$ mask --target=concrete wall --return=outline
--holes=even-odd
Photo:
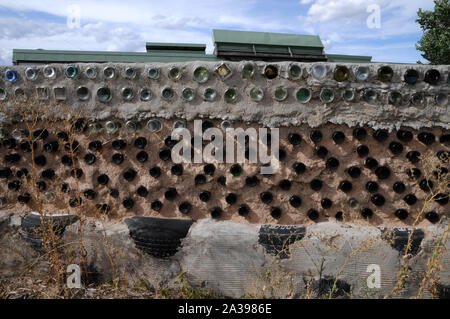
[[[191,120],[198,117],[204,117],[256,122],[266,126],[281,126],[307,124],[313,128],[328,122],[352,126],[368,124],[374,128],[384,128],[391,129],[406,126],[416,129],[435,126],[448,129],[450,120],[447,104],[440,107],[436,106],[434,98],[437,93],[448,94],[450,89],[448,82],[449,66],[402,65],[395,64],[389,65],[394,71],[392,82],[384,83],[377,80],[377,71],[382,65],[377,63],[365,64],[371,70],[367,81],[358,81],[355,77],[356,68],[364,64],[348,64],[325,63],[328,75],[322,80],[317,80],[311,76],[312,63],[298,63],[302,70],[303,76],[297,80],[289,80],[287,71],[290,63],[269,63],[278,67],[280,75],[271,81],[261,75],[267,63],[258,62],[254,79],[248,80],[241,76],[241,68],[245,62],[226,62],[233,74],[224,81],[214,72],[219,63],[209,62],[188,62],[186,63],[154,64],[76,64],[81,74],[75,79],[69,79],[64,76],[65,65],[55,65],[58,74],[52,79],[45,78],[40,67],[37,79],[33,81],[27,81],[24,76],[25,66],[14,66],[19,74],[19,80],[12,84],[4,80],[0,82],[0,86],[6,90],[10,104],[16,87],[30,87],[30,94],[35,94],[35,87],[45,87],[49,89],[50,99],[54,98],[53,87],[66,87],[67,103],[73,109],[87,106],[91,118],[103,119],[113,116],[124,119],[135,117],[142,118],[157,116],[165,118],[182,117]],[[403,81],[404,72],[410,68],[417,70],[422,80],[427,70],[434,68],[440,71],[441,79],[437,85],[430,85],[421,80],[412,86]],[[333,73],[336,65],[346,65],[351,71],[349,81],[339,82],[333,80]],[[310,88],[313,93],[312,101],[305,104],[298,103],[295,98],[295,93],[301,87]],[[98,88],[103,85],[108,86],[112,91],[112,100],[108,103],[99,103],[95,96]],[[201,85],[193,80],[193,72],[197,66],[204,66],[209,72],[209,80]],[[328,104],[321,103],[318,97],[320,90],[325,87],[335,90],[335,102]],[[409,99],[414,92],[423,92],[427,98],[423,108],[411,106]],[[389,91],[399,91],[403,97],[402,106],[392,106],[387,103],[387,95]],[[249,97],[249,91],[253,86],[261,87],[265,92],[265,98],[260,102],[253,102]],[[272,90],[279,86],[284,86],[288,91],[288,98],[280,103],[272,98]],[[367,88],[374,89],[378,94],[376,104],[362,102],[361,94]],[[223,98],[224,90],[234,86],[239,94],[236,103],[226,103]],[[180,96],[183,87],[190,87],[196,90],[196,98],[190,102],[183,102]],[[80,102],[76,97],[76,90],[80,85],[90,89],[90,98],[86,101]],[[138,91],[145,86],[153,92],[153,98],[145,103],[138,100]],[[202,97],[204,90],[209,87],[216,89],[218,98],[212,102],[204,101]],[[136,97],[129,102],[124,102],[120,95],[123,87],[133,88]],[[182,71],[181,79],[177,81],[170,80],[167,75],[170,68],[176,66]],[[170,87],[176,92],[173,101],[166,101],[160,97],[164,87]],[[355,101],[350,103],[342,100],[343,89],[355,89]],[[156,81],[146,77],[149,66],[160,69],[160,76]],[[111,80],[105,78],[102,72],[106,66],[114,67],[117,76]],[[128,81],[124,76],[125,69],[130,66],[136,68],[137,78]],[[89,67],[95,68],[98,74],[95,80],[88,79],[83,72]],[[0,66],[0,72],[4,72],[8,68]]]
[[[385,296],[394,286],[409,228],[415,225],[414,248],[410,261],[412,268],[410,284],[399,296],[415,296],[436,240],[447,229],[450,213],[448,201],[449,185],[448,168],[450,114],[448,106],[449,82],[449,66],[389,65],[395,73],[391,82],[377,81],[378,64],[367,64],[371,73],[366,81],[356,80],[354,72],[361,64],[343,64],[325,63],[328,75],[322,81],[311,77],[311,63],[298,63],[303,73],[301,79],[293,80],[288,77],[289,63],[269,63],[278,67],[279,76],[269,81],[263,74],[266,63],[256,61],[257,71],[252,79],[242,78],[241,71],[244,62],[226,62],[233,74],[223,81],[215,71],[218,63],[190,62],[169,64],[76,64],[80,72],[75,79],[65,78],[65,65],[54,65],[56,77],[46,78],[40,65],[35,81],[25,79],[26,66],[12,67],[19,73],[18,81],[11,83],[2,78],[0,82],[0,119],[4,132],[10,134],[17,128],[47,129],[49,134],[44,140],[36,139],[37,147],[34,153],[23,152],[18,138],[16,148],[6,148],[8,136],[2,137],[0,151],[0,168],[11,168],[11,174],[0,180],[3,213],[0,228],[13,236],[2,236],[2,243],[9,247],[18,246],[27,260],[33,260],[35,254],[39,247],[22,222],[21,212],[39,211],[46,214],[74,214],[87,219],[82,232],[91,265],[106,279],[111,275],[110,260],[104,245],[104,229],[109,236],[124,274],[133,282],[146,277],[155,287],[173,283],[180,272],[186,271],[189,282],[195,286],[208,288],[233,297],[264,292],[267,296],[298,297],[307,293],[307,282],[314,282],[316,295],[338,276],[341,297],[350,291],[353,296]],[[206,184],[195,185],[195,177],[203,172],[203,164],[184,164],[181,176],[170,173],[173,162],[160,159],[159,151],[170,148],[163,142],[171,133],[174,121],[182,119],[192,132],[194,118],[207,120],[220,129],[222,120],[231,120],[233,127],[280,127],[280,144],[286,155],[278,172],[272,176],[259,175],[260,164],[242,163],[243,175],[235,177],[230,174],[231,163],[217,163],[213,175],[205,175]],[[119,121],[123,128],[116,133],[77,131],[71,136],[80,143],[72,165],[63,167],[64,141],[59,141],[58,152],[48,153],[43,150],[43,144],[56,140],[58,132],[70,130],[70,123],[77,115],[105,126],[107,120]],[[155,241],[171,232],[165,228],[133,228],[129,221],[133,216],[158,217],[196,221],[185,236],[178,237],[166,245],[176,245],[177,254],[162,258],[154,257]],[[2,277],[13,279],[24,260],[5,250],[3,254]],[[14,94],[19,87],[30,97],[27,109],[45,110],[35,123],[17,113],[23,104]],[[381,268],[381,287],[367,290],[367,267],[374,264]],[[449,285],[449,255],[446,251],[442,260],[440,273],[441,291]],[[389,166],[390,176],[384,179],[365,164],[368,157],[374,158],[380,166]],[[339,82],[332,79],[336,65],[346,65],[351,71],[349,81]],[[289,241],[290,250],[280,252],[279,244],[270,240],[271,227]],[[208,82],[200,84],[192,79],[197,66],[204,66],[209,72]],[[433,68],[440,71],[441,79],[436,85],[423,82],[424,73]],[[419,81],[416,85],[405,84],[403,74],[411,67],[419,72]],[[112,100],[106,103],[99,102],[96,93],[100,86],[107,86],[112,91]],[[303,87],[310,89],[313,97],[306,104],[296,101],[296,91]],[[330,103],[322,103],[319,96],[323,88],[333,89],[336,98]],[[151,132],[144,127],[150,118],[158,118],[163,126],[159,132]],[[251,101],[249,93],[254,86],[264,90],[264,98],[259,102]],[[272,97],[274,89],[281,86],[289,92],[285,100],[277,101]],[[396,90],[403,96],[401,105],[388,104],[388,94]],[[143,128],[131,133],[123,129],[130,118],[140,123]],[[169,68],[176,66],[183,74],[177,82],[167,78]],[[405,155],[412,151],[420,152],[427,160],[411,163]],[[76,223],[66,228],[64,239],[68,242],[78,234]],[[186,86],[195,89],[193,101],[184,101],[180,94]],[[236,88],[237,100],[230,103],[223,100],[227,88]],[[374,103],[366,103],[362,96],[368,88],[378,93]],[[215,88],[217,95],[213,101],[205,101],[202,94],[206,88]],[[352,134],[355,127],[365,127],[368,136],[360,141]],[[121,175],[129,167],[138,172],[134,181],[128,182]],[[415,106],[409,99],[417,92],[424,94],[424,105]],[[122,151],[112,150],[111,142],[121,138],[128,144]],[[155,81],[146,77],[149,66],[158,68],[161,74]],[[139,90],[147,87],[153,94],[147,102],[139,100]],[[174,201],[165,199],[164,192],[174,186],[179,194]],[[76,90],[83,86],[90,92],[86,101],[79,101]],[[135,95],[129,102],[120,96],[122,88],[131,88]],[[102,70],[107,66],[114,67],[116,74],[115,79],[106,79]],[[270,204],[261,203],[260,194],[269,191],[275,196]],[[132,146],[137,137],[145,137],[148,143],[142,150]],[[297,146],[289,142],[289,133],[299,133],[303,140]],[[119,165],[111,164],[112,153],[124,154],[124,162]],[[342,192],[338,186],[345,179],[354,185],[349,193]],[[322,141],[314,142],[308,137],[315,128],[323,134]],[[162,90],[169,87],[176,93],[169,102],[162,97]],[[151,177],[148,170],[157,164],[163,172],[159,178]],[[185,200],[193,206],[188,214],[181,214],[179,206]],[[292,167],[295,162],[305,163],[306,171],[298,175]],[[326,163],[331,156],[337,158],[340,164],[337,169],[330,169]],[[405,184],[405,191],[400,194],[393,192],[393,184],[400,181]],[[47,160],[44,167],[33,165],[34,157],[44,155]],[[355,98],[351,102],[343,101],[344,90],[354,90]],[[126,68],[132,66],[137,72],[135,79],[124,78]],[[90,151],[88,146],[91,141],[102,141],[102,150]],[[333,142],[332,135],[339,130],[346,136],[342,143]],[[97,178],[102,173],[111,177],[107,186],[99,185]],[[65,88],[65,100],[55,100],[55,88]],[[380,187],[372,194],[365,189],[368,181],[376,182]],[[96,79],[88,79],[83,71],[93,67],[98,73]],[[302,203],[298,208],[290,204],[288,199],[294,195],[301,197]],[[421,170],[420,178],[410,178],[405,171],[413,168]],[[323,183],[321,190],[311,190],[310,182],[319,178]],[[222,213],[217,219],[209,219],[213,207],[221,207]],[[226,203],[225,197],[231,191],[238,196],[235,204]],[[121,202],[129,196],[135,203],[132,209],[126,209]],[[380,129],[386,129],[387,137],[378,141],[373,135]],[[201,191],[209,191],[212,197],[205,203],[198,198]],[[238,206],[248,205],[249,213],[246,217],[238,215]],[[139,151],[147,152],[148,160],[141,163],[135,159]],[[409,217],[400,220],[394,213],[399,209],[406,209]],[[136,195],[138,186],[145,186],[149,192],[144,198]],[[70,207],[69,200],[82,196],[82,206]],[[96,162],[89,166],[83,158],[90,153],[95,154]],[[83,174],[78,180],[69,173],[74,168],[83,169]],[[418,198],[415,204],[406,204],[404,198],[408,193]],[[40,174],[47,169],[54,169],[55,177],[47,179]],[[383,205],[375,205],[374,194],[381,194],[386,201]],[[434,184],[428,192],[420,182],[429,178]],[[351,178],[348,168],[357,166],[362,172]],[[36,181],[45,181],[47,189],[40,192],[35,186]],[[399,142],[403,149],[396,155],[389,147]],[[292,186],[284,191],[278,184],[283,180],[289,180]],[[364,219],[361,212],[368,207],[373,213],[372,218]],[[157,199],[164,205],[158,212],[150,208]],[[361,155],[357,151],[362,144],[370,149],[369,154]],[[7,159],[15,152],[21,158],[11,165]],[[25,205],[18,200],[27,192],[32,197]],[[401,140],[399,130],[411,133],[411,139]],[[16,176],[23,167],[29,171],[29,178]],[[313,220],[307,215],[310,209],[317,210],[318,218]],[[93,190],[96,196],[93,200],[82,194],[87,190]],[[250,187],[246,179],[256,176],[258,184]],[[320,157],[316,147],[325,147],[329,153]],[[281,217],[275,217],[271,212],[275,206],[281,209]],[[325,197],[332,201],[332,207],[325,207],[321,202]],[[389,242],[383,234],[391,232],[397,235]],[[112,188],[119,190],[119,198],[109,195]],[[345,222],[338,222],[337,212],[343,212]],[[225,176],[226,186],[216,182],[221,176]],[[61,191],[62,182],[68,185],[68,193]],[[435,200],[429,196],[439,193],[441,197]],[[350,205],[349,200],[357,200],[357,205]],[[39,100],[46,91],[48,98]],[[298,237],[291,241],[292,232]],[[432,139],[424,141],[423,134]],[[0,67],[1,74],[8,68]]]

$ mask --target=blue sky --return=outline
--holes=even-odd
[[[213,51],[211,29],[225,29],[290,33],[319,35],[324,43],[326,53],[365,55],[372,55],[373,61],[414,63],[419,60],[425,61],[414,47],[423,33],[415,21],[419,7],[428,10],[432,9],[434,5],[432,0],[248,0],[201,0],[129,1],[47,0],[34,1],[28,0],[0,0],[0,64],[11,64],[12,48],[31,49],[38,49],[132,51],[145,52],[145,42],[173,42],[206,43],[208,53]],[[380,9],[380,28],[368,28],[367,20],[373,11],[368,12],[367,8],[375,3]],[[78,10],[79,14],[79,26],[75,23],[78,19],[70,19]]]

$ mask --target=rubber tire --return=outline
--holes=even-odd
[[[181,244],[181,240],[185,238],[194,220],[190,219],[170,219],[149,217],[135,216],[124,220],[128,227],[130,236],[134,241],[137,248],[154,257],[159,258],[166,258],[174,256]]]
[[[306,227],[300,226],[284,226],[262,225],[259,231],[259,236],[258,243],[264,246],[267,252],[267,253],[278,256],[281,259],[285,259],[291,257],[287,251],[288,246],[299,240],[303,239],[306,233]]]
[[[22,234],[33,249],[37,251],[42,251],[41,228],[42,227],[41,220],[41,216],[34,214],[28,214],[23,220],[21,226]],[[47,223],[53,225],[53,230],[57,236],[62,237],[66,227],[71,224],[78,220],[78,216],[74,215],[54,216],[45,216],[52,221]]]
[[[406,254],[404,250],[407,244],[409,235],[411,230],[407,229],[393,228],[393,238],[390,236],[383,236],[382,238],[390,243],[391,247],[399,251],[400,254],[402,255]],[[422,241],[424,237],[424,232],[420,229],[415,229],[412,236],[412,239],[409,253],[413,255],[413,256],[417,255],[421,248],[420,246]],[[378,227],[381,231],[382,235],[386,232],[387,229],[383,227]]]
[[[335,278],[322,278],[319,280],[315,280],[312,284],[312,290],[317,293],[319,297],[324,295],[328,297],[329,294],[335,282]],[[336,282],[336,289],[332,297],[333,298],[340,297],[338,296],[344,297],[348,297],[351,291],[351,285],[346,282],[342,280],[338,279]]]

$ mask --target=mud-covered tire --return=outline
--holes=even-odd
[[[267,253],[278,256],[281,259],[285,259],[290,257],[289,252],[289,246],[297,241],[302,240],[306,233],[306,228],[302,226],[284,226],[262,225],[259,231],[259,236],[258,243],[264,246],[267,252]]]
[[[181,240],[185,238],[191,226],[194,221],[189,219],[169,219],[135,216],[127,219],[125,221],[129,229],[130,236],[134,241],[137,248],[154,257],[159,258],[166,258],[174,255],[181,244]]]
[[[390,244],[392,248],[396,249],[400,254],[405,255],[405,248],[408,242],[408,239],[412,229],[406,228],[393,228],[390,233],[385,234],[387,229],[383,227],[379,227],[380,231],[381,231],[383,240],[385,240]],[[412,235],[410,248],[408,253],[412,254],[414,257],[419,252],[421,248],[420,246],[425,234],[421,229],[415,229]]]
[[[43,246],[42,241],[42,220],[40,215],[36,214],[28,214],[23,220],[21,226],[21,233],[25,239],[30,245],[34,250],[41,251]],[[71,224],[78,220],[78,216],[73,215],[54,216],[48,215],[44,217],[44,224],[48,227],[52,227],[53,231],[58,237],[62,236],[66,227]]]
[[[333,298],[340,297],[344,297],[344,298],[349,296],[351,292],[351,285],[344,281],[339,279],[337,280],[334,278],[322,278],[319,280],[315,280],[312,284],[312,290],[316,293],[318,297],[329,296],[335,284],[335,287],[332,296]]]

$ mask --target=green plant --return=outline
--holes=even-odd
[[[424,33],[422,37],[418,42],[415,49],[425,52],[421,55],[432,64],[450,64],[450,2],[447,0],[435,0],[434,3],[435,4],[434,11],[424,11],[420,8],[417,13],[419,17],[416,21],[420,26]]]

